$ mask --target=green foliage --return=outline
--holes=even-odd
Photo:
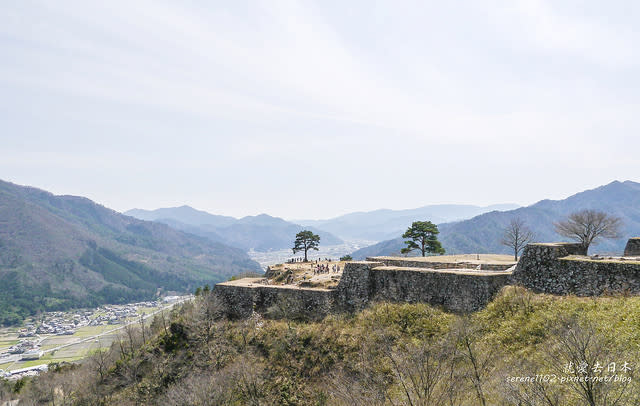
[[[401,250],[402,253],[408,253],[414,250],[420,250],[423,257],[428,253],[433,254],[444,254],[445,251],[437,238],[438,232],[438,226],[429,221],[417,221],[412,223],[412,224],[402,236],[404,239],[410,239],[405,241],[406,247]]]
[[[351,255],[345,255],[341,257],[340,256],[340,261],[352,261],[353,259]]]
[[[162,224],[137,220],[96,204],[87,199],[69,196],[55,196],[44,191],[0,181],[0,290],[0,325],[13,325],[21,323],[24,318],[40,311],[65,310],[70,308],[151,299],[159,288],[186,293],[199,285],[224,281],[234,274],[251,271],[260,272],[260,266],[240,250],[172,229]]]
[[[57,371],[53,376],[67,374],[73,394],[79,404],[214,404],[371,405],[416,404],[473,406],[482,404],[563,405],[583,405],[585,396],[593,396],[593,405],[604,405],[609,398],[620,399],[620,405],[639,404],[640,383],[634,378],[628,385],[597,384],[589,395],[580,386],[558,383],[535,386],[530,383],[507,385],[506,377],[553,373],[561,377],[563,364],[575,358],[628,361],[637,367],[637,349],[640,345],[640,297],[577,298],[535,294],[522,288],[505,287],[486,309],[469,315],[455,315],[425,304],[378,303],[356,314],[327,316],[323,321],[266,320],[257,315],[245,320],[232,321],[219,318],[213,294],[202,294],[173,313],[170,320],[156,319],[152,325],[153,334],[146,345],[129,345],[126,337],[105,356],[109,362],[103,366],[108,375],[99,381],[94,362],[85,364],[84,371]],[[47,375],[36,379],[23,390],[29,396],[37,396],[37,388],[45,386],[41,379],[53,379]]]
[[[27,381],[27,379],[23,378],[16,380],[13,386],[12,391],[17,394],[18,393],[22,392],[21,391],[24,387]]]
[[[313,231],[304,230],[297,233],[292,250],[294,254],[303,250],[304,254],[304,261],[307,262],[307,253],[309,249],[318,250],[318,246],[320,241],[320,236],[311,232]]]
[[[169,333],[164,335],[161,339],[160,342],[165,352],[174,353],[179,349],[188,347],[187,340],[187,334],[185,330],[185,326],[180,323],[174,322],[170,324]]]

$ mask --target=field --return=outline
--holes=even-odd
[[[104,348],[108,348],[127,324],[134,324],[139,322],[139,317],[129,317],[120,324],[112,324],[93,326],[85,326],[78,328],[73,335],[64,335],[42,334],[34,338],[40,341],[40,349],[46,353],[39,360],[20,361],[19,355],[11,357],[11,362],[0,363],[0,370],[11,371],[45,364],[76,361],[85,357],[92,352]],[[5,350],[19,342],[17,329],[5,329],[0,331],[0,350]],[[146,307],[137,308],[139,315],[146,317],[145,323],[150,323],[154,312],[158,312],[160,308]]]

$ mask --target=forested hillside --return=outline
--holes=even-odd
[[[152,298],[160,291],[190,292],[198,285],[215,283],[240,273],[260,270],[259,265],[240,250],[199,237],[175,230],[166,225],[144,221],[125,216],[82,197],[68,196],[57,196],[42,190],[0,181],[0,325],[20,322],[24,316],[38,311],[62,309],[108,303],[115,303]]]
[[[248,216],[238,219],[232,217],[215,215],[186,206],[172,208],[164,208],[153,210],[132,209],[124,213],[137,218],[168,224],[175,228],[219,242],[246,250],[266,251],[292,248],[296,233],[306,228],[321,236],[321,245],[336,245],[344,243],[341,239],[330,233],[313,227],[306,227],[286,221],[280,218],[262,214],[255,216]]]

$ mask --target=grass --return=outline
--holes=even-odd
[[[76,332],[72,337],[80,338],[84,338],[94,336],[119,327],[119,325],[102,325],[98,326],[86,326],[79,329]]]
[[[85,348],[82,352],[76,352],[75,354],[69,355],[47,354],[37,360],[22,361],[18,361],[14,363],[3,364],[0,369],[4,369],[10,366],[9,370],[14,370],[36,366],[54,363],[63,362],[71,362],[78,361],[86,357],[90,350],[89,348]]]
[[[16,339],[17,340],[0,340],[0,349],[3,349],[8,348],[19,343],[20,341]]]
[[[149,314],[159,309],[156,307],[140,307],[137,309],[138,313],[144,315]]]

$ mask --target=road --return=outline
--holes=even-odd
[[[95,340],[103,336],[108,335],[123,329],[132,324],[141,322],[139,318],[136,319],[114,328],[96,335],[81,339],[52,348],[43,351],[44,354],[56,351],[68,347]],[[187,299],[179,300],[152,312],[142,316],[142,319],[145,320],[163,311],[170,309],[174,306],[185,302],[188,298]],[[0,364],[11,363],[6,369],[8,371],[16,362],[20,361],[22,354],[13,354],[0,359]],[[41,342],[45,339],[39,336],[38,336]]]

